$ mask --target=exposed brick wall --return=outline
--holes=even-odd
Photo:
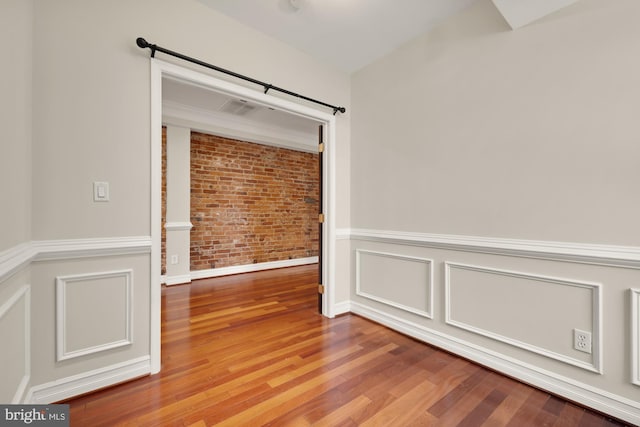
[[[318,256],[318,228],[317,219],[319,194],[318,155],[228,139],[221,137],[192,132],[191,137],[191,221],[193,225],[191,232],[191,270],[198,270],[314,256]]]

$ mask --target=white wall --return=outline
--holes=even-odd
[[[166,130],[166,150],[167,154],[166,191],[166,269],[167,283],[174,284],[190,283],[190,200],[191,194],[190,175],[190,157],[191,129],[189,128],[167,125]],[[173,256],[177,258],[174,264]],[[179,225],[176,230],[175,224]]]
[[[0,211],[0,252],[30,239],[31,221],[30,207],[31,203],[31,137],[32,103],[31,92],[33,37],[33,2],[29,0],[7,0],[0,3],[0,26],[3,30],[3,36],[0,40],[0,49],[3,53],[3,73],[0,82],[0,129],[2,129],[0,164],[0,197],[3,207]]]
[[[635,19],[640,13],[638,1],[583,0],[530,25],[512,32],[489,0],[478,0],[468,9],[352,76],[351,238],[351,309],[355,312],[582,403],[633,422],[640,422],[639,386],[632,384],[632,366],[638,366],[639,351],[629,333],[640,320],[630,315],[631,289],[640,284],[640,201],[637,188],[640,181],[640,78],[640,30]],[[595,340],[591,355],[573,349],[573,328],[589,331]],[[371,266],[383,258],[389,272],[382,274]],[[424,311],[433,303],[432,316]]]
[[[194,0],[99,1],[95,0],[27,1],[3,1],[0,11],[0,22],[11,34],[0,42],[9,58],[9,76],[1,82],[3,93],[11,94],[0,102],[4,135],[0,167],[3,184],[0,195],[12,208],[2,210],[0,249],[0,335],[17,344],[17,352],[3,353],[3,365],[13,371],[0,388],[0,400],[52,402],[150,372],[150,268],[151,229],[150,184],[150,51],[138,49],[134,40],[141,35],[149,41],[313,97],[326,99],[350,109],[349,77],[213,11]],[[338,226],[348,226],[348,163],[341,161]],[[337,119],[339,157],[349,159],[349,115]],[[92,199],[92,182],[110,182],[110,202],[96,204]],[[89,301],[86,307],[78,301]]]
[[[36,4],[35,132],[34,136],[38,146],[34,156],[34,234],[37,239],[149,234],[149,49],[141,50],[134,43],[138,36],[145,37],[148,41],[293,90],[349,107],[349,81],[346,75],[323,66],[311,58],[235,22],[195,1],[82,1],[66,0],[54,3],[43,1]],[[111,182],[111,203],[95,205],[91,200],[91,184],[95,179]],[[348,120],[344,117],[339,120],[340,141],[348,145]],[[348,222],[348,213],[341,212],[342,224]],[[158,54],[163,59],[172,59]]]
[[[0,141],[0,262],[0,340],[2,347],[0,354],[0,403],[17,403],[23,400],[29,385],[30,371],[30,328],[29,324],[30,270],[15,259],[31,238],[31,155],[32,97],[33,2],[29,0],[7,0],[0,2],[0,26],[4,35],[0,40],[0,48],[3,58],[0,85],[0,127],[2,134]]]
[[[636,54],[640,45],[639,29],[634,20],[640,4],[632,0],[613,2],[586,0],[517,31],[511,31],[490,1],[479,0],[470,9],[353,76],[353,152],[358,154],[352,163],[352,220],[357,227],[453,234],[628,245],[640,245],[640,234],[631,232],[640,214],[636,184],[640,175],[640,150],[637,112],[640,108],[640,60]]]

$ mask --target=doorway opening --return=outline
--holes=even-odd
[[[323,279],[319,301],[322,307],[322,314],[327,317],[333,317],[334,307],[335,226],[334,222],[335,210],[335,153],[332,146],[335,140],[335,117],[330,114],[266,94],[170,63],[153,58],[151,62],[151,232],[152,240],[151,263],[151,287],[150,340],[152,373],[160,372],[161,280],[160,276],[161,264],[161,223],[162,139],[163,104],[162,79],[173,79],[192,86],[225,94],[233,98],[265,106],[273,111],[278,111],[297,117],[305,118],[321,124],[320,136],[323,142],[321,192],[319,199],[323,210],[321,217],[323,222],[319,238],[320,254],[320,275]]]
[[[165,114],[163,132],[162,274],[164,284],[171,285],[188,283],[193,280],[257,271],[319,263],[319,226],[318,219],[320,191],[319,154],[309,149],[304,151],[255,143],[187,129],[188,142],[184,146],[167,150],[167,132],[167,126],[172,131],[174,118]],[[185,263],[186,277],[182,276],[182,266],[172,265],[172,259]],[[171,221],[167,220],[167,198],[172,200]],[[178,224],[190,222],[191,229],[176,227],[176,220]],[[167,177],[167,163],[172,160],[172,175]],[[167,194],[167,178],[172,178],[171,194]],[[167,256],[167,235],[173,252]],[[189,209],[174,205],[189,203]],[[167,151],[179,159],[168,159]],[[181,140],[171,142],[181,145]],[[188,157],[184,163],[181,157]]]

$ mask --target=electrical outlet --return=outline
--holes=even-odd
[[[583,331],[578,329],[574,329],[574,349],[583,352],[591,354],[592,352],[592,336],[590,332]]]
[[[179,260],[178,255],[176,254],[174,255],[172,255],[170,259],[171,264],[174,265],[178,264]]]

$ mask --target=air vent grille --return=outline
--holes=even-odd
[[[246,100],[238,99],[231,99],[223,104],[219,111],[235,115],[241,115],[239,116],[245,115],[255,109],[256,109],[256,106],[248,103]]]

